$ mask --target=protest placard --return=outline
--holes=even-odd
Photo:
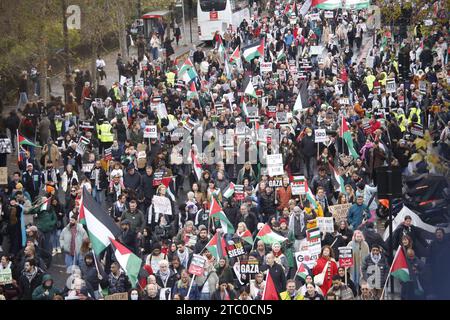
[[[319,256],[318,254],[312,255],[310,254],[309,250],[302,250],[295,253],[295,258],[297,263],[297,267],[300,263],[302,263],[311,269],[316,265],[316,262]]]
[[[250,260],[250,259],[246,261],[240,261],[239,269],[241,274],[255,274],[259,273],[259,264],[257,260]]]
[[[13,279],[12,278],[12,272],[10,268],[8,268],[0,271],[0,285],[11,284]]]
[[[189,236],[189,240],[186,244],[186,246],[190,247],[194,247],[197,241],[197,236],[195,235],[191,235]]]
[[[260,71],[261,73],[266,72],[271,72],[272,70],[272,62],[261,62],[260,65]]]
[[[157,137],[157,126],[155,125],[149,125],[144,128],[144,133],[143,137],[146,138],[152,138],[156,139]]]
[[[235,185],[234,194],[234,198],[237,202],[238,201],[244,200],[245,196],[244,191],[244,186],[242,185]]]
[[[417,123],[413,123],[411,127],[410,128],[410,133],[419,137],[423,137],[424,135],[423,127],[422,125]]]
[[[317,224],[321,232],[326,233],[324,232],[328,232],[330,233],[334,232],[334,226],[333,217],[318,217],[317,220]]]
[[[347,221],[348,209],[353,205],[350,203],[346,203],[348,204],[342,204],[329,206],[328,208],[332,215],[335,219],[338,224],[342,221]]]
[[[301,195],[306,194],[305,176],[294,176],[291,185],[292,194],[295,195]]]
[[[128,300],[128,293],[126,292],[122,292],[124,293],[117,293],[105,296],[104,299],[105,300]]]
[[[160,300],[171,300],[171,288],[161,288],[160,291]]]
[[[172,215],[172,212],[171,203],[169,199],[165,197],[161,196],[153,196],[152,202],[155,213],[165,214],[170,215]]]
[[[313,132],[315,132],[315,143],[322,143],[327,141],[328,139],[326,132],[326,129],[317,129]]]
[[[386,82],[386,93],[395,93],[396,91],[396,84],[395,79],[391,78],[393,79],[387,79]]]
[[[76,152],[81,155],[84,155],[86,149],[88,144],[90,143],[90,139],[87,138],[83,136],[81,136],[79,140],[76,148]]]
[[[91,172],[95,164],[93,163],[83,163],[82,168],[82,172],[86,173],[87,172]]]
[[[6,167],[0,167],[0,185],[7,185],[8,183],[8,168]]]
[[[288,119],[287,114],[286,112],[276,112],[276,118],[277,122],[281,124],[282,123],[288,123]]]
[[[282,176],[277,176],[273,177],[269,177],[268,184],[268,186],[274,188],[283,186],[282,185]]]
[[[243,244],[240,242],[233,242],[228,244],[227,245],[227,250],[229,258],[232,258],[240,256],[247,254],[246,253],[244,249]]]
[[[283,166],[282,154],[274,154],[272,155],[267,155],[266,159],[267,161],[267,165],[268,173],[270,177],[276,176],[283,175],[284,171]]]
[[[353,262],[352,247],[339,247],[339,266],[342,267],[349,267],[353,266]]]
[[[334,15],[333,11],[325,11],[324,15],[326,19],[327,17],[327,19],[329,18],[333,18],[334,16]]]
[[[201,276],[203,275],[205,263],[206,263],[206,258],[201,255],[195,254],[192,257],[191,263],[188,270],[189,273],[194,275]]]

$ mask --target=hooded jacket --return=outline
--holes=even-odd
[[[51,275],[47,274],[45,274],[42,278],[42,284],[35,289],[32,294],[32,300],[52,300],[54,296],[60,294],[60,291],[56,288],[54,286],[53,280]],[[49,280],[53,281],[52,282],[50,286],[51,287],[45,287],[45,282]],[[46,291],[48,291],[48,294],[46,294]]]

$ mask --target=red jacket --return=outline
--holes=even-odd
[[[324,295],[324,297],[326,297],[328,290],[331,288],[332,284],[332,277],[337,274],[338,274],[338,268],[336,262],[330,260],[328,266],[327,274],[325,276],[323,284],[320,287]],[[312,269],[314,277],[315,276],[321,273],[323,270],[325,266],[328,261],[325,257],[320,257],[317,261],[317,262],[316,266]]]

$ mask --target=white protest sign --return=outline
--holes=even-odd
[[[294,178],[293,176],[293,181],[291,182],[291,186],[292,194],[295,195],[301,195],[306,194],[306,190],[305,177],[303,176],[295,176]]]
[[[10,268],[6,268],[8,269],[1,270],[0,273],[0,285],[11,284],[13,279],[12,278],[12,272]]]
[[[324,13],[325,18],[333,18],[334,16],[333,12],[331,11],[325,11],[325,15]]]
[[[326,129],[316,129],[315,132],[315,143],[322,143],[327,141],[328,139],[326,132]]]
[[[298,266],[301,262],[302,263],[312,270],[316,264],[316,262],[319,256],[318,254],[312,255],[310,254],[309,250],[301,250],[303,251],[296,252],[295,255],[296,261]]]
[[[272,70],[272,62],[261,62],[260,65],[260,71],[261,73],[266,72],[271,72]]]
[[[165,214],[170,215],[172,215],[172,211],[171,204],[170,200],[168,198],[161,196],[153,196],[153,198],[152,202],[155,213]]]
[[[282,154],[274,154],[272,155],[267,155],[266,160],[267,158],[267,167],[269,176],[274,176],[283,175],[284,171],[283,166]]]
[[[386,84],[386,93],[395,93],[396,91],[396,86],[395,79],[387,79]]]
[[[191,274],[199,276],[203,275],[205,263],[206,263],[206,258],[200,255],[196,254],[194,254],[191,261],[188,271]]]
[[[157,138],[157,126],[155,125],[149,125],[144,128],[144,133],[143,137],[146,138]]]
[[[76,152],[81,155],[85,155],[84,154],[88,144],[90,143],[90,140],[88,138],[81,136],[78,143],[76,148]]]
[[[315,21],[313,20],[318,20],[316,21],[320,20],[320,14],[318,13],[313,13],[315,14],[310,14],[309,16],[310,20]]]
[[[326,233],[324,232],[328,232],[330,233],[334,232],[334,228],[333,217],[318,217],[317,220],[317,224],[321,232]]]
[[[293,108],[294,111],[299,111],[303,109],[302,101],[301,97],[301,93],[300,95],[299,93],[296,99],[296,101]]]

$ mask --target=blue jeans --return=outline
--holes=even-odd
[[[159,55],[159,49],[156,47],[152,47],[152,54],[153,60],[154,60],[158,59]]]
[[[93,189],[93,196],[96,202],[103,206],[105,198],[104,193],[105,195],[104,190],[98,190],[95,186]]]
[[[19,100],[17,105],[17,109],[21,108],[21,107],[27,103],[28,103],[28,99],[27,94],[26,92],[20,92]]]
[[[55,249],[60,248],[59,236],[60,236],[62,230],[57,229],[52,232],[52,240],[51,242],[54,250]]]
[[[200,300],[211,300],[211,294],[209,293],[202,293],[204,292],[200,293]]]
[[[50,231],[48,232],[43,232],[43,247],[46,251],[50,252],[52,251],[52,247],[53,233],[55,231]]]
[[[67,269],[67,273],[71,273],[70,270],[70,268],[74,265],[78,265],[77,260],[74,256],[72,256],[69,254],[65,253],[65,262]]]

